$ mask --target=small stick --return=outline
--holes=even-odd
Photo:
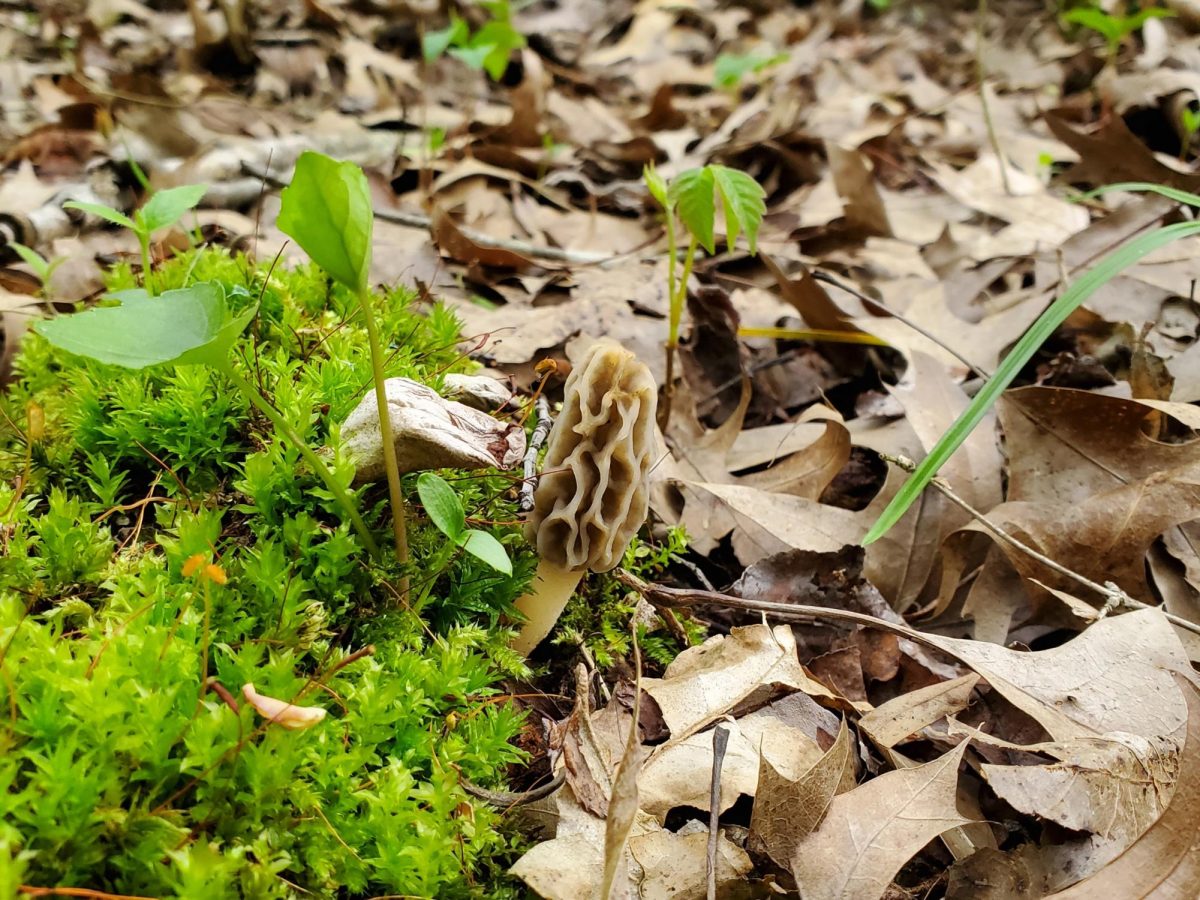
[[[718,849],[721,782],[721,772],[729,738],[729,730],[718,723],[713,729],[713,748],[714,754],[711,774],[709,828],[706,863],[707,885],[707,900],[716,900],[717,853]]]
[[[566,771],[562,767],[548,783],[523,792],[494,791],[477,786],[460,774],[460,784],[465,792],[497,808],[510,808],[531,803],[549,796],[565,783]]]
[[[823,271],[813,270],[811,274],[813,279],[830,285],[850,294],[862,302],[898,320],[912,330],[933,343],[954,357],[978,377],[987,380],[990,376],[985,370],[972,363],[958,352],[924,328],[882,302],[867,295]]]
[[[1118,608],[1139,609],[1157,608],[1172,624],[1200,635],[1200,625],[1189,621],[1166,611],[1134,599],[1112,581],[1101,585],[1067,568],[1027,545],[987,519],[984,515],[955,493],[942,478],[934,478],[931,483],[948,499],[960,507],[998,539],[1066,578],[1100,595],[1105,601],[1099,613],[1099,619]],[[880,453],[880,457],[911,473],[916,469],[915,463],[906,457]]]
[[[537,457],[549,434],[553,423],[549,403],[543,395],[539,395],[535,404],[536,424],[528,445],[524,461],[524,477],[520,491],[520,509],[524,512],[530,512],[534,506],[534,493],[538,482],[537,465]]]
[[[832,608],[746,599],[714,591],[665,587],[646,582],[626,570],[618,568],[612,572],[617,580],[641,594],[649,602],[659,608],[675,609],[706,605],[717,605],[760,613],[766,613],[788,621],[802,620],[806,622],[826,620],[845,622],[885,630],[917,642],[943,653],[950,653],[927,635],[908,626],[876,617],[868,614]]]

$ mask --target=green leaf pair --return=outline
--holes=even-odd
[[[739,235],[744,231],[751,254],[756,252],[757,235],[765,210],[765,192],[752,176],[738,170],[715,164],[682,172],[670,183],[667,193],[670,208],[677,209],[680,218],[689,231],[710,254],[716,252],[715,233],[715,200],[720,198],[724,212],[727,248],[732,250]]]
[[[446,53],[459,59],[473,69],[486,71],[492,81],[499,81],[507,69],[512,52],[526,46],[526,39],[512,24],[509,0],[488,0],[480,3],[493,17],[472,34],[466,21],[452,12],[450,23],[446,28],[428,32],[424,35],[422,46],[424,58],[431,62]]]
[[[496,538],[487,532],[467,528],[464,511],[460,498],[450,485],[438,475],[426,472],[419,476],[417,482],[418,493],[433,524],[456,545],[497,571],[507,575],[512,575],[512,564],[504,547]]]

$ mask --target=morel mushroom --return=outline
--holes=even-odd
[[[566,381],[564,407],[549,436],[543,472],[534,496],[534,510],[526,526],[526,536],[541,555],[533,590],[517,601],[516,607],[528,620],[511,646],[527,655],[551,630],[586,570],[607,571],[615,567],[646,518],[648,505],[648,476],[653,454],[657,388],[647,367],[616,342],[606,339],[594,344]]]

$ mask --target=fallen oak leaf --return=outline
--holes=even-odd
[[[1186,699],[1188,714],[1186,742],[1182,754],[1176,791],[1163,815],[1118,857],[1090,877],[1050,896],[1064,900],[1080,900],[1097,896],[1123,897],[1132,900],[1168,900],[1195,896],[1196,885],[1200,883],[1200,842],[1196,838],[1196,822],[1200,814],[1200,696],[1193,685],[1185,684],[1182,676],[1175,677]]]
[[[820,823],[836,795],[853,789],[855,785],[854,744],[843,718],[835,742],[812,767],[793,780],[777,769],[765,755],[760,755],[760,767],[750,827],[750,845],[759,847],[780,865],[786,866],[793,857],[797,847]]]
[[[324,719],[327,712],[324,708],[300,706],[258,693],[252,683],[245,683],[242,689],[243,695],[259,714],[270,721],[292,730],[304,729],[315,725]]]
[[[972,823],[971,819],[960,814],[956,805],[958,770],[969,741],[964,741],[943,756],[923,765],[884,774],[834,799],[822,824],[798,845],[792,857],[791,868],[804,900],[874,900],[885,895],[894,876],[923,846],[947,830]]]

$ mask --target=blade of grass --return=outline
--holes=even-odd
[[[904,514],[944,464],[991,409],[1001,394],[1043,343],[1066,318],[1098,289],[1149,253],[1180,238],[1200,233],[1200,221],[1173,224],[1136,238],[1104,259],[1070,286],[1030,327],[962,414],[940,439],[891,501],[863,539],[864,546],[882,537]]]
[[[1100,195],[1116,191],[1155,193],[1183,204],[1200,208],[1200,195],[1163,185],[1146,182],[1126,182],[1108,185],[1095,189],[1082,195],[1079,199],[1084,200],[1091,199]]]

